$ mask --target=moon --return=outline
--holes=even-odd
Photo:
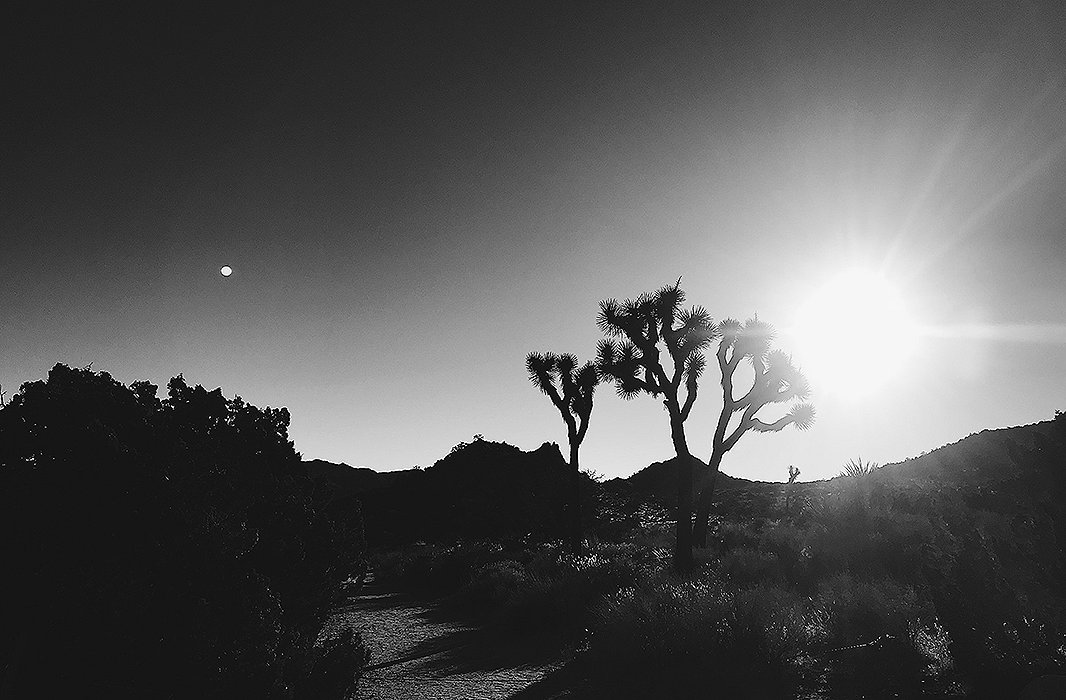
[[[814,390],[851,398],[863,398],[883,389],[906,372],[912,359],[918,326],[898,287],[875,270],[854,269],[832,276],[801,306],[795,330],[803,366]]]
[[[220,268],[220,274],[224,277],[229,277],[233,272],[232,268],[228,265],[225,265]]]

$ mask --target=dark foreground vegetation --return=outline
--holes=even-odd
[[[573,472],[552,443],[530,452],[475,436],[430,467],[386,474],[322,462],[301,462],[288,437],[285,409],[261,409],[174,378],[162,400],[146,382],[124,387],[105,374],[56,365],[45,382],[28,383],[0,413],[0,538],[5,594],[0,601],[0,697],[345,697],[368,659],[359,635],[317,638],[341,583],[364,570],[368,553],[377,583],[439,601],[482,625],[498,643],[567,661],[552,681],[575,697],[753,698],[1012,697],[1033,677],[1066,669],[1066,417],[1024,428],[987,431],[903,464],[878,469],[860,460],[827,482],[756,483],[719,475],[705,548],[695,548],[692,572],[680,575],[674,565],[677,458],[625,478],[601,482],[584,473],[579,478],[581,544],[573,551]]]
[[[125,387],[106,374],[56,365],[46,380],[26,384],[0,413],[0,555],[4,592],[0,604],[0,697],[275,698],[339,698],[354,681],[366,656],[358,637],[315,641],[338,585],[364,556],[359,502],[337,499],[313,480],[288,439],[286,409],[262,409],[175,378],[169,383],[166,399],[157,398],[157,387],[141,382]]]
[[[695,573],[681,578],[671,568],[670,499],[677,467],[661,463],[627,479],[586,486],[585,553],[573,556],[562,543],[510,536],[480,541],[445,536],[378,552],[373,562],[380,581],[469,610],[504,637],[563,653],[571,660],[562,673],[576,697],[774,698],[1013,697],[1033,677],[1066,670],[1066,416],[1052,422],[1008,430],[986,432],[906,463],[818,483],[768,484],[725,478],[716,504],[710,547],[697,551]],[[365,494],[367,502],[391,497],[384,489]],[[442,462],[427,470],[442,478],[448,465]]]

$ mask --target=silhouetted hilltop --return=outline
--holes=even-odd
[[[608,480],[602,484],[602,489],[616,502],[621,501],[623,505],[614,506],[621,511],[635,511],[642,500],[673,511],[677,502],[676,458],[665,461],[656,462],[628,477]],[[747,517],[769,513],[784,493],[784,483],[753,481],[719,472],[715,500],[717,513],[740,517]]]
[[[603,485],[606,489],[632,493],[655,499],[664,505],[675,506],[677,497],[677,462],[676,458],[654,463],[628,477],[608,480]],[[734,477],[719,473],[718,488],[732,488],[760,483]]]
[[[546,443],[529,453],[507,443],[488,441],[478,436],[473,441],[456,445],[450,453],[426,469],[381,473],[322,462],[311,465],[321,482],[346,494],[358,493],[363,503],[368,539],[372,545],[387,545],[420,541],[444,542],[460,539],[510,539],[519,538],[552,539],[562,537],[568,498],[567,491],[569,468],[556,443]]]
[[[867,477],[871,485],[909,482],[987,488],[998,482],[1032,478],[1033,452],[1044,449],[1054,429],[1055,420],[1028,425],[984,430],[916,457],[883,466]],[[719,473],[714,512],[732,517],[748,517],[771,514],[785,496],[786,483],[754,481]],[[602,484],[603,489],[614,497],[629,502],[647,499],[672,510],[676,503],[676,459],[654,463],[628,477],[611,479]],[[814,497],[833,493],[844,485],[846,477],[839,476],[824,480],[795,483],[793,492],[799,496]]]
[[[914,458],[886,465],[875,474],[878,478],[895,480],[908,479],[936,480],[948,483],[975,483],[1000,480],[1014,477],[1027,451],[1045,443],[1054,430],[1055,420],[1050,420],[1029,425],[983,430]]]
[[[336,499],[344,498],[387,487],[394,485],[416,470],[406,470],[387,472],[380,472],[364,467],[352,467],[344,463],[334,463],[318,459],[304,461],[311,479]]]
[[[304,463],[312,479],[339,506],[357,498],[362,502],[368,539],[372,545],[390,545],[419,541],[450,541],[460,539],[554,538],[564,536],[561,527],[567,506],[566,481],[570,471],[557,443],[546,443],[529,453],[504,442],[487,441],[480,437],[457,445],[429,468],[382,472],[314,459]],[[1011,481],[1015,492],[1042,482],[1038,476],[1047,471],[1046,445],[1057,421],[1045,421],[1037,424],[982,431],[917,457],[877,469],[864,480],[869,484],[946,485],[969,489],[996,489],[995,483]],[[585,509],[590,516],[598,507],[601,520],[633,520],[644,507],[672,510],[676,501],[676,460],[668,460],[652,464],[628,477],[607,480],[596,488],[586,480],[589,500],[595,490],[598,506]],[[767,517],[777,514],[786,494],[786,483],[748,480],[720,473],[714,510],[720,516],[735,518]],[[791,492],[799,498],[816,499],[838,492],[848,481],[842,476],[825,480],[795,483]]]

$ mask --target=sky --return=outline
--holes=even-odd
[[[717,320],[755,316],[778,327],[776,345],[821,373],[811,376],[817,420],[812,430],[747,435],[725,459],[722,471],[751,479],[784,480],[794,464],[804,480],[834,476],[848,459],[896,462],[981,430],[1049,419],[1066,404],[1066,10],[1059,2],[977,2],[834,2],[271,4],[20,4],[0,28],[0,384],[8,396],[59,362],[164,385],[174,374],[257,404],[290,408],[290,436],[304,456],[387,470],[429,465],[475,434],[528,449],[567,439],[559,413],[527,380],[523,361],[530,350],[595,355],[599,301],[633,296],[676,282]],[[672,455],[667,414],[651,396],[626,401],[599,387],[581,465],[605,477],[625,476]],[[861,299],[864,276],[882,280],[902,316],[839,304],[833,313],[866,318],[861,333],[844,318],[829,349],[803,311],[824,292],[843,273]],[[686,428],[692,452],[706,460],[722,396],[711,367]]]

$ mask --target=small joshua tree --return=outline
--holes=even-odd
[[[809,395],[809,384],[802,372],[793,363],[790,356],[779,350],[770,350],[774,335],[773,327],[755,317],[742,324],[734,319],[726,319],[720,323],[721,340],[716,354],[721,374],[723,404],[712,442],[712,450],[705,473],[701,479],[697,504],[694,538],[697,546],[705,547],[711,505],[718,472],[723,458],[747,432],[777,432],[790,425],[800,430],[808,430],[813,424],[815,413],[813,406],[801,401]],[[753,374],[751,386],[743,396],[735,398],[734,375],[744,361],[750,364]],[[757,416],[769,404],[793,403],[784,416],[768,423]],[[739,421],[730,433],[730,424],[739,413]]]
[[[678,494],[677,531],[674,558],[675,569],[684,573],[692,567],[693,458],[688,447],[684,427],[697,396],[698,382],[707,362],[703,351],[717,335],[718,331],[706,310],[699,306],[682,310],[685,296],[678,284],[620,303],[613,299],[601,302],[598,323],[607,338],[599,342],[597,366],[601,375],[615,383],[619,396],[630,399],[642,393],[661,397],[669,415],[671,436],[678,464]],[[663,348],[670,357],[666,367],[662,362]]]
[[[786,515],[791,515],[794,486],[794,484],[800,473],[799,469],[793,465],[789,465],[788,470],[789,478],[785,488],[785,500],[784,507]]]
[[[530,381],[549,397],[560,413],[566,425],[570,452],[571,481],[571,524],[570,528],[571,548],[575,554],[580,551],[581,529],[579,447],[586,434],[593,405],[594,390],[599,380],[595,366],[590,361],[579,367],[577,359],[573,354],[532,353],[525,358]]]

